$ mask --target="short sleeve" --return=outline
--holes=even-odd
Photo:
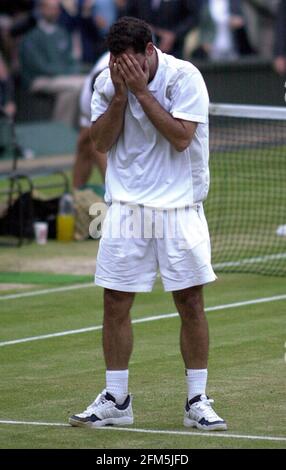
[[[91,104],[92,93],[91,86],[91,76],[88,76],[84,84],[80,97],[80,126],[83,127],[90,127],[91,113],[91,108],[90,110]]]
[[[171,104],[170,113],[175,118],[201,123],[207,123],[208,121],[209,97],[205,83],[199,71],[191,73],[183,72],[177,80],[175,84],[172,88],[171,95]]]
[[[104,70],[97,78],[94,85],[94,90],[92,95],[91,106],[91,121],[94,122],[106,111],[112,98],[114,95],[114,87],[110,78],[109,77],[109,70]]]

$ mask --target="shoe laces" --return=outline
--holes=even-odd
[[[99,409],[105,406],[109,401],[107,399],[105,395],[106,390],[103,390],[103,392],[99,394],[96,398],[87,408],[84,413],[88,413],[92,412],[95,408],[98,409]]]
[[[214,401],[213,399],[205,398],[201,400],[194,404],[196,406],[195,407],[204,412],[204,415],[206,419],[213,419],[218,417],[211,405],[215,402]]]

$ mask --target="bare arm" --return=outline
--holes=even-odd
[[[123,127],[124,118],[126,105],[126,101],[122,100],[118,97],[114,96],[108,108],[104,114],[98,118],[96,122],[91,125],[90,134],[95,146],[96,150],[104,153],[108,152],[117,140],[120,134]]]
[[[148,118],[163,136],[174,146],[177,151],[182,152],[189,146],[196,131],[197,127],[197,123],[179,119],[173,118],[173,116],[165,110],[149,91],[147,87],[149,72],[148,61],[146,59],[143,71],[139,64],[133,56],[124,54],[119,61],[119,69],[127,86],[136,96]]]
[[[149,119],[162,135],[174,146],[177,151],[182,152],[189,146],[197,128],[197,123],[179,119],[173,118],[171,114],[166,111],[147,89],[147,91],[136,96]]]
[[[109,64],[111,76],[115,90],[115,94],[110,103],[108,108],[104,114],[99,117],[97,121],[93,123],[90,131],[91,137],[94,142],[96,150],[104,153],[110,150],[117,140],[123,128],[125,111],[127,103],[127,89],[122,78],[118,72],[115,59],[111,56],[110,64]]]

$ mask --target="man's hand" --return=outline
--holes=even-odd
[[[147,85],[149,80],[150,71],[149,66],[147,59],[146,58],[143,65],[143,69],[135,57],[129,54],[124,54],[117,60],[119,71],[126,85],[131,92],[136,96],[144,93],[148,91]]]
[[[230,26],[233,30],[236,30],[242,28],[245,24],[243,17],[239,15],[231,15],[230,18],[229,22]]]
[[[16,106],[14,102],[10,101],[4,107],[4,108],[6,115],[11,118],[15,116],[16,112]]]
[[[121,73],[120,74],[118,63],[116,59],[112,54],[110,58],[109,66],[111,77],[115,90],[115,96],[123,100],[127,100],[127,88]]]
[[[286,74],[286,57],[282,56],[279,56],[275,58],[274,63],[274,68],[277,73],[282,76]]]

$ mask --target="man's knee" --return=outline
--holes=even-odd
[[[92,143],[89,132],[89,129],[83,128],[82,128],[78,137],[77,146],[77,154],[81,161],[87,161],[92,162],[93,158],[92,152],[93,153]]]
[[[104,306],[105,316],[111,317],[122,318],[128,316],[134,299],[135,294],[108,289],[104,289]]]
[[[80,132],[78,138],[78,146],[82,148],[87,146],[91,146],[92,143],[90,135],[90,131],[89,128],[85,128],[83,126],[80,130]]]
[[[197,286],[193,287],[179,291],[174,292],[173,294],[175,302],[181,316],[182,317],[189,317],[190,315],[195,316],[200,316],[204,314],[203,297],[203,286]]]

